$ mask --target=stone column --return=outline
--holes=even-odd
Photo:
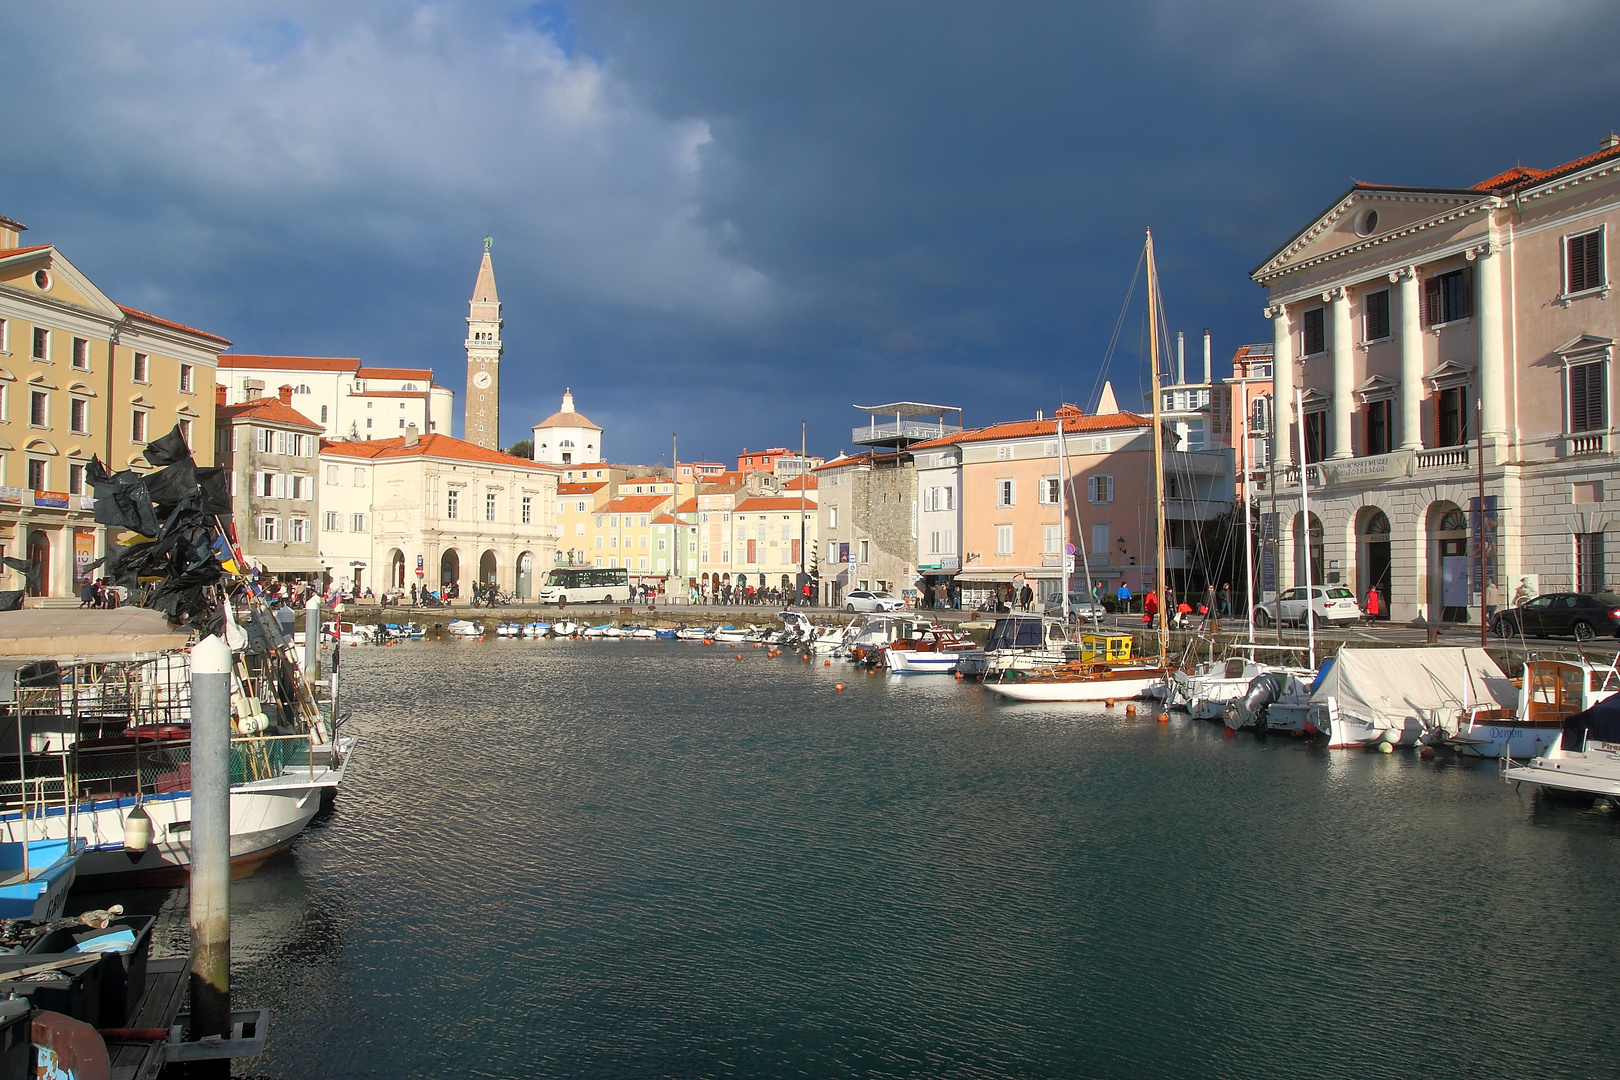
[[[1478,391],[1480,395],[1482,430],[1487,442],[1506,435],[1505,407],[1504,321],[1502,306],[1501,272],[1503,261],[1500,242],[1492,238],[1468,256],[1475,259],[1475,273],[1478,284],[1479,366]]]
[[[1273,439],[1276,463],[1279,470],[1292,463],[1292,444],[1288,419],[1294,394],[1292,343],[1289,318],[1285,305],[1277,304],[1266,309],[1265,315],[1273,321],[1274,342],[1273,363]]]
[[[1332,443],[1330,456],[1336,459],[1353,457],[1352,425],[1354,412],[1354,364],[1355,342],[1348,289],[1341,287],[1324,294],[1324,299],[1331,302],[1333,332],[1332,347]]]
[[[1417,450],[1423,446],[1421,423],[1423,394],[1422,378],[1423,372],[1422,301],[1416,266],[1403,268],[1390,274],[1390,280],[1399,284],[1401,330],[1400,407],[1400,449]]]

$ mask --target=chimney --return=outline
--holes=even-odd
[[[264,386],[264,382],[259,379],[245,379],[243,383],[243,392],[244,400],[249,401],[256,400],[262,397]]]
[[[228,405],[228,388],[226,384],[220,383],[216,383],[216,407],[222,407]]]
[[[289,385],[284,385],[278,388],[278,397],[281,403],[290,407],[293,394],[293,387]]]
[[[1612,132],[1600,139],[1600,152],[1607,151],[1620,147],[1620,135]]]
[[[1212,384],[1212,351],[1211,332],[1209,328],[1204,328],[1203,333],[1203,382],[1207,385]]]
[[[27,226],[8,218],[0,216],[0,248],[15,248],[20,246],[20,233],[27,230]]]
[[[1178,330],[1176,353],[1177,358],[1176,379],[1176,384],[1181,385],[1186,383],[1184,345],[1184,333]]]
[[[406,428],[406,432],[403,445],[407,447],[413,447],[419,444],[418,426],[414,423],[409,423]]]

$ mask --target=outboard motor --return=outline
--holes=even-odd
[[[1279,700],[1286,685],[1286,675],[1276,672],[1268,672],[1255,677],[1251,682],[1247,691],[1227,710],[1227,725],[1235,730],[1263,730],[1266,711],[1270,705]]]

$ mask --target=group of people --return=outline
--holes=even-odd
[[[111,585],[105,577],[85,582],[81,589],[81,608],[114,609],[120,606],[122,598],[122,591],[119,587]]]
[[[693,587],[693,603],[711,603],[726,606],[768,605],[773,606],[810,606],[813,588],[807,583],[799,589],[788,587],[757,587],[753,585],[741,585],[723,584],[706,592],[700,587]]]

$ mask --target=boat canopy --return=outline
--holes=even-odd
[[[1060,637],[1062,625],[1060,621],[1037,615],[1026,614],[1007,616],[997,619],[985,645],[986,651],[992,652],[1003,649],[1031,649],[1044,647],[1047,643],[1049,625],[1058,627]]]
[[[1438,647],[1403,649],[1357,649],[1344,646],[1321,676],[1312,696],[1313,704],[1334,699],[1340,712],[1381,728],[1401,728],[1409,717],[1428,722],[1438,713],[1476,707],[1514,709],[1517,702],[1517,690],[1483,648]]]
[[[1563,750],[1569,752],[1584,752],[1588,737],[1605,743],[1620,743],[1620,694],[1603,699],[1592,707],[1569,717],[1565,721],[1560,745]]]

